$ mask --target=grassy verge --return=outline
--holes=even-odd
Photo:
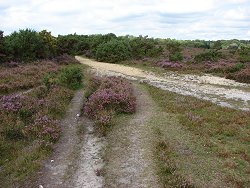
[[[74,89],[82,87],[81,81],[79,81],[79,87],[72,87],[66,83],[72,74],[64,70],[70,70],[77,68],[82,72],[84,71],[84,67],[81,65],[67,65],[60,68],[58,73],[60,82],[52,83],[49,87],[44,85],[36,88],[27,93],[16,95],[5,95],[1,100],[1,104],[0,114],[1,118],[0,123],[0,185],[4,187],[13,187],[30,177],[34,172],[40,168],[43,159],[50,155],[52,151],[53,145],[60,137],[60,125],[59,120],[63,118],[69,104],[74,94]],[[73,82],[75,79],[74,74],[73,76]]]
[[[165,91],[149,86],[146,87],[160,108],[159,115],[152,119],[151,124],[155,129],[157,137],[156,151],[160,177],[165,187],[195,187],[218,186],[248,187],[250,184],[249,176],[250,160],[250,116],[249,112],[244,112],[218,106],[209,102],[197,99],[192,97],[179,95],[171,92]]]

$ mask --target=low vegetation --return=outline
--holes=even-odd
[[[244,112],[219,106],[212,103],[188,96],[184,96],[152,87],[148,85],[148,90],[159,106],[162,111],[165,115],[160,115],[152,121],[152,126],[156,128],[156,133],[158,138],[156,152],[158,157],[159,171],[160,176],[163,183],[167,188],[170,184],[168,183],[172,181],[172,187],[181,187],[181,185],[186,185],[183,187],[199,187],[200,178],[204,178],[202,181],[209,186],[209,177],[207,180],[205,177],[207,173],[211,177],[213,171],[221,174],[222,180],[227,185],[235,187],[249,187],[250,184],[249,179],[250,155],[249,146],[250,124],[250,116],[249,112]],[[202,166],[197,168],[197,159],[203,159]],[[206,163],[211,158],[214,164]],[[185,155],[190,155],[187,163]],[[186,174],[189,170],[187,169],[193,169],[190,174]],[[183,163],[190,167],[181,166]],[[173,131],[176,127],[177,131]],[[185,134],[181,136],[177,134]],[[181,140],[182,136],[185,140]],[[191,156],[195,156],[193,160]],[[174,126],[175,128],[170,128]]]
[[[39,168],[42,160],[51,153],[53,144],[59,139],[61,132],[59,121],[63,116],[74,94],[74,90],[82,86],[82,67],[75,65],[62,65],[52,62],[46,61],[33,64],[25,65],[19,65],[13,68],[3,67],[1,74],[1,82],[0,113],[0,185],[5,186],[25,180],[28,176]],[[55,75],[55,78],[48,79],[48,75]],[[8,87],[8,89],[2,87],[5,83]],[[58,80],[55,82],[51,80]]]
[[[59,56],[63,57],[66,54],[73,55],[81,55],[101,61],[115,63],[123,63],[123,61],[132,61],[138,64],[162,67],[166,70],[172,70],[186,72],[194,71],[195,72],[207,72],[212,73],[242,82],[249,82],[248,69],[250,61],[250,45],[249,41],[239,40],[221,40],[215,41],[193,40],[156,39],[141,36],[137,37],[131,36],[117,36],[112,33],[103,35],[99,34],[95,35],[79,35],[75,34],[65,35],[60,35],[56,37],[52,36],[51,33],[45,30],[38,32],[30,29],[26,29],[4,36],[2,30],[0,33],[0,64],[4,64],[12,66],[16,62],[30,62],[41,59],[55,59]]]
[[[95,121],[97,125],[102,127],[110,125],[114,115],[121,113],[134,113],[136,106],[136,100],[134,96],[132,87],[130,83],[124,79],[117,77],[105,77],[107,78],[99,77],[93,77],[90,81],[86,92],[88,99],[84,107],[84,113]]]

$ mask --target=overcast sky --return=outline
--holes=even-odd
[[[81,34],[114,33],[118,35],[148,35],[154,37],[184,39],[208,39],[212,40],[219,39],[250,39],[250,0],[0,0],[0,30],[2,30],[7,34],[19,29],[30,28],[34,29],[38,31],[45,29],[52,31],[53,35],[74,33]]]

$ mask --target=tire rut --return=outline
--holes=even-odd
[[[135,95],[137,98],[137,112],[132,118],[126,119],[114,127],[107,139],[109,140],[106,159],[107,163],[105,169],[105,187],[111,188],[114,187],[125,188],[129,187],[131,188],[158,187],[158,181],[155,170],[155,164],[153,160],[153,152],[151,143],[152,134],[152,130],[147,124],[154,112],[154,103],[145,90],[137,85],[136,84],[135,91]]]
[[[79,144],[79,141],[77,133],[78,127],[82,120],[82,119],[77,117],[77,113],[79,115],[84,101],[83,93],[82,89],[75,94],[75,95],[72,101],[68,110],[67,110],[65,118],[60,123],[62,131],[62,135],[59,141],[55,146],[55,149],[52,155],[46,162],[42,170],[38,173],[38,177],[39,175],[36,185],[37,188],[40,184],[45,188],[54,188],[61,187],[59,188],[68,187],[65,182],[65,177],[69,166],[74,158],[74,149],[77,144]]]

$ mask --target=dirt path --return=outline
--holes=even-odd
[[[157,188],[159,184],[157,178],[153,159],[153,155],[152,142],[151,140],[153,136],[152,129],[146,125],[154,113],[154,103],[145,90],[137,86],[136,87],[135,92],[135,96],[137,96],[137,111],[135,115],[131,118],[127,119],[120,119],[118,124],[113,128],[111,133],[109,133],[107,140],[109,141],[108,146],[106,157],[105,156],[107,163],[105,169],[105,187],[110,188],[117,188],[115,187],[124,188],[141,188],[145,187],[149,188],[152,187]]]
[[[97,171],[103,167],[103,161],[101,157],[101,152],[105,142],[104,138],[101,138],[96,135],[94,129],[93,122],[84,116],[80,116],[81,111],[84,101],[84,94],[83,90],[79,90],[75,95],[67,112],[65,117],[60,124],[62,128],[62,135],[58,143],[56,144],[54,154],[46,161],[42,170],[38,173],[38,177],[36,181],[32,183],[33,185],[28,187],[59,188],[83,188],[99,188],[103,187],[104,181],[102,176],[98,176]]]
[[[153,151],[150,139],[153,135],[152,130],[147,125],[154,112],[154,103],[145,90],[136,85],[135,94],[137,97],[137,111],[135,115],[129,117],[127,121],[123,121],[117,124],[107,138],[109,142],[108,147],[106,139],[97,135],[94,129],[93,122],[83,116],[78,117],[77,114],[80,114],[80,110],[84,102],[83,91],[78,91],[75,95],[64,119],[61,123],[63,133],[61,139],[56,145],[54,154],[47,160],[43,169],[39,172],[39,176],[36,182],[30,187],[57,188],[86,188],[117,187],[121,188],[129,187],[133,188],[156,187],[158,181],[155,170],[155,164],[153,160]],[[105,151],[106,159],[111,159],[106,161],[104,177],[102,175],[104,164],[103,155]],[[79,126],[84,126],[84,133],[79,134]]]
[[[79,90],[75,95],[67,112],[65,117],[60,124],[62,129],[62,135],[58,143],[56,144],[54,153],[46,163],[44,167],[41,172],[36,184],[41,185],[45,188],[49,188],[51,187],[55,188],[60,187],[67,187],[65,182],[67,174],[69,169],[68,169],[75,157],[75,148],[79,142],[78,135],[77,136],[78,125],[82,123],[81,119],[77,117],[77,114],[80,114],[80,110],[83,104],[83,90]]]
[[[85,130],[84,139],[81,148],[80,156],[76,162],[77,169],[72,179],[72,182],[70,187],[79,188],[99,188],[103,187],[104,183],[104,179],[101,175],[101,171],[104,165],[104,162],[102,158],[102,152],[106,144],[106,141],[104,137],[99,137],[99,136],[95,134],[94,126],[93,122],[87,119],[86,120],[84,124],[85,124]]]
[[[107,75],[113,75],[122,76],[132,80],[138,80],[149,83],[149,84],[162,89],[172,91],[180,94],[193,96],[202,99],[211,101],[222,106],[227,106],[227,107],[245,110],[250,110],[250,84],[246,84],[235,82],[235,81],[209,75],[197,76],[199,75],[187,75],[175,73],[169,73],[164,76],[157,76],[151,72],[147,72],[140,69],[121,65],[116,64],[104,63],[95,61],[77,56],[76,59],[82,63],[91,66],[98,74]]]

